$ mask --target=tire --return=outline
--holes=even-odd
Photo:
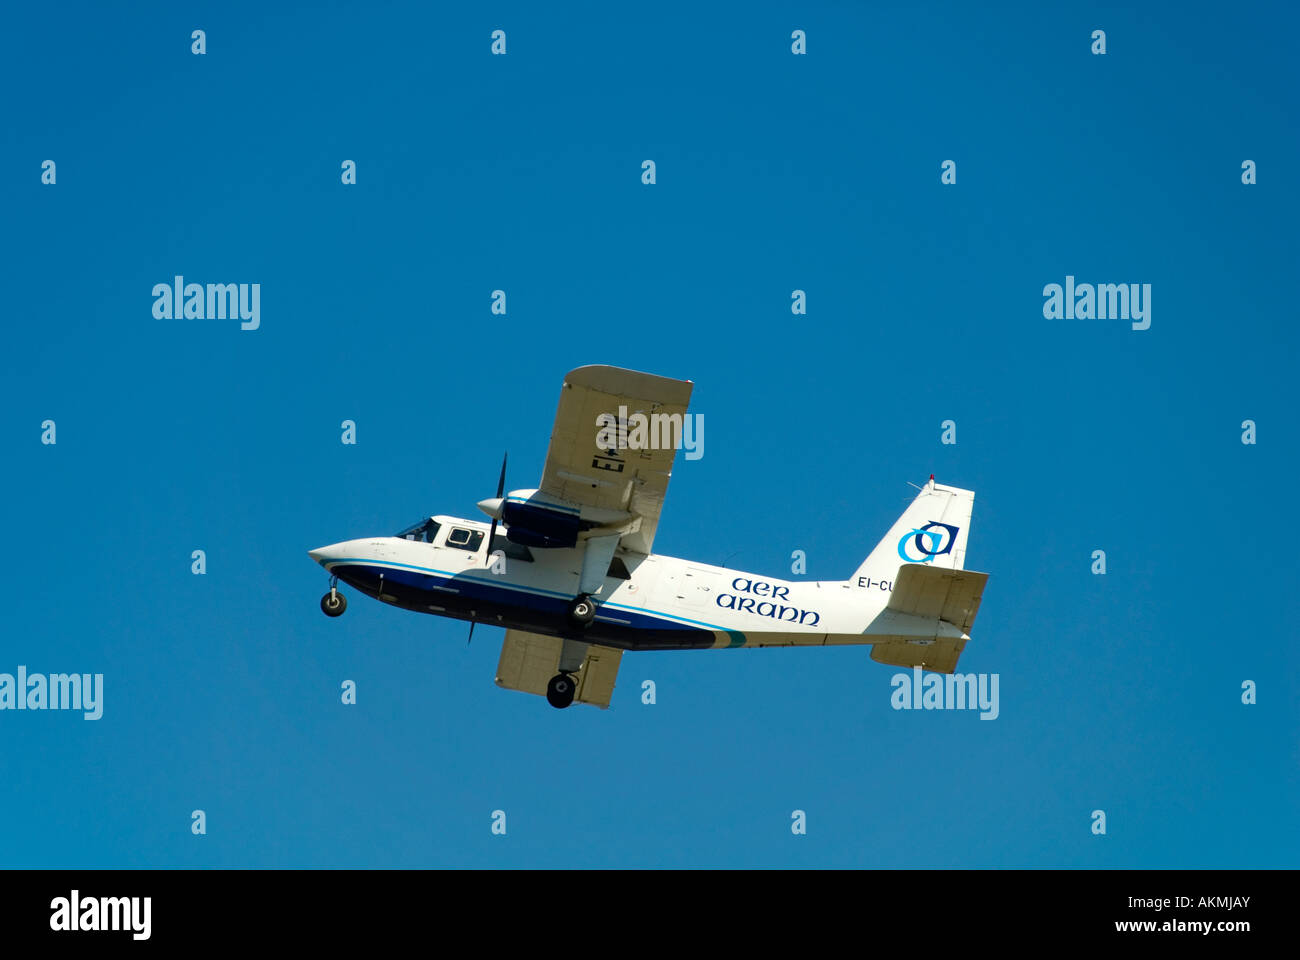
[[[337,617],[342,615],[346,609],[347,605],[346,597],[341,592],[335,591],[325,593],[320,602],[322,612],[329,617]]]
[[[568,613],[571,621],[581,627],[587,626],[594,620],[596,612],[596,604],[586,595],[577,597],[570,605]]]
[[[576,684],[573,678],[566,674],[558,674],[549,681],[546,694],[548,702],[553,707],[560,709],[566,708],[572,704],[576,691]]]

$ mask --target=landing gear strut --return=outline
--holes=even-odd
[[[596,605],[587,594],[581,594],[569,604],[568,613],[570,621],[578,627],[586,627],[594,620],[596,612]]]
[[[576,689],[575,679],[570,674],[560,673],[550,680],[547,687],[547,699],[551,706],[560,709],[570,706],[574,700]]]
[[[337,577],[330,577],[330,590],[322,598],[320,602],[322,611],[331,618],[341,616],[347,608],[347,601],[345,596],[336,589]]]

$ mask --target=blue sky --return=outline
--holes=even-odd
[[[1174,13],[1101,4],[881,9],[847,3],[610,9],[603,5],[286,5],[156,4],[15,7],[0,42],[6,105],[0,179],[8,304],[0,382],[6,589],[0,671],[104,673],[104,715],[0,711],[0,862],[7,866],[478,866],[1295,867],[1299,713],[1290,499],[1297,458],[1294,13],[1282,5],[1180,5]],[[961,670],[1000,675],[1000,717],[890,709],[890,669],[859,648],[628,654],[611,710],[562,710],[492,685],[502,632],[402,612],[356,595],[346,617],[327,621],[316,604],[326,584],[307,548],[402,527],[431,512],[475,516],[508,448],[512,488],[537,484],[564,372],[603,362],[693,380],[706,455],[677,464],[655,549],[781,577],[803,549],[810,579],[847,578],[928,476],[977,491],[967,565],[992,574]],[[194,282],[260,282],[262,324],[153,318],[151,288],[179,273]],[[1116,320],[1044,320],[1042,287],[1066,278],[1153,285],[1150,330]],[[489,314],[492,290],[507,291],[507,316]],[[358,423],[357,446],[338,442],[343,419]],[[808,55],[790,54],[793,29],[807,31]],[[793,289],[807,291],[808,315],[790,314]],[[190,574],[191,550],[206,550],[207,575]],[[495,28],[507,31],[507,55],[488,53]],[[1107,31],[1107,55],[1089,53],[1093,29]],[[492,810],[507,811],[507,836],[491,835]],[[191,810],[206,811],[208,834],[191,835]],[[357,706],[339,703],[345,679],[358,683]],[[807,811],[808,835],[791,835],[794,809]],[[191,30],[206,30],[207,54],[191,54]],[[657,704],[640,704],[642,680],[657,682]],[[357,162],[357,184],[340,184],[342,161]],[[43,420],[57,422],[57,445],[40,443]],[[1258,444],[1240,442],[1244,419],[1257,421]],[[1089,572],[1095,549],[1107,551],[1106,576]],[[939,443],[945,419],[957,422],[957,444]],[[1245,159],[1258,163],[1258,184],[1240,182]]]

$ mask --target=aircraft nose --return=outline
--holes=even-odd
[[[308,551],[309,556],[315,561],[320,564],[324,564],[337,556],[336,545],[329,545],[316,548]]]

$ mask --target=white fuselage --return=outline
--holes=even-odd
[[[618,552],[611,567],[611,574],[593,596],[598,606],[595,620],[583,630],[584,640],[629,650],[845,644],[868,644],[892,640],[924,642],[943,637],[960,639],[965,634],[949,623],[886,610],[893,586],[890,580],[790,581],[661,555]],[[536,548],[489,563],[486,523],[438,516],[438,532],[431,543],[395,537],[361,538],[313,550],[310,555],[331,573],[365,593],[406,609],[556,636],[572,635],[565,609],[578,590],[583,548]],[[449,545],[448,540],[464,540],[466,530],[480,540],[475,550]],[[504,529],[498,528],[497,547],[505,540]]]

